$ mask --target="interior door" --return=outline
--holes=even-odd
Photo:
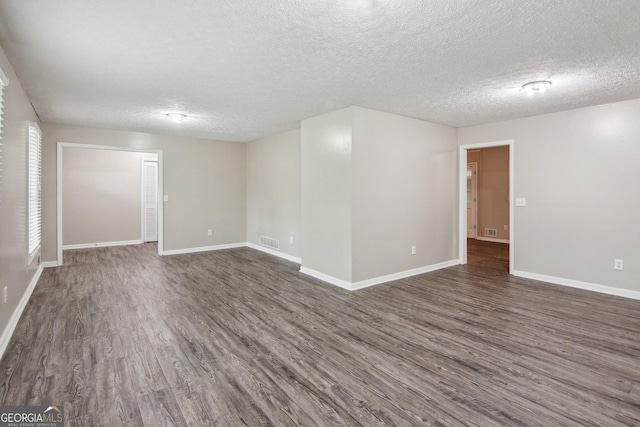
[[[158,162],[145,160],[143,163],[143,215],[143,242],[154,242],[158,240]]]
[[[477,238],[477,163],[468,163],[467,168],[467,238]]]

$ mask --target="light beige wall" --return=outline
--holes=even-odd
[[[4,114],[3,118],[0,189],[0,345],[6,344],[3,339],[8,339],[7,330],[11,317],[15,312],[31,281],[37,268],[37,259],[28,266],[27,241],[27,201],[28,121],[39,122],[35,112],[3,50],[0,47],[0,67],[10,81],[4,92]],[[3,293],[5,285],[8,289],[7,304],[3,303]]]
[[[348,282],[352,281],[352,233],[351,148],[353,109],[348,108],[301,121],[301,212],[302,266]]]
[[[43,124],[43,259],[54,262],[56,258],[56,152],[57,142],[66,142],[123,147],[142,150],[162,149],[164,156],[164,194],[169,195],[169,201],[164,203],[164,250],[173,250],[246,242],[246,145],[232,142],[187,138],[54,124]],[[213,229],[213,236],[207,236],[207,229]]]
[[[640,193],[637,189],[640,173],[636,160],[640,155],[640,99],[521,119],[464,128],[459,130],[459,144],[465,144],[514,139],[515,161],[515,197],[526,197],[527,207],[515,207],[515,270],[632,290],[640,291],[640,246],[638,242],[640,227],[638,216],[640,209]],[[613,262],[616,257],[625,261],[624,271],[613,270]]]
[[[278,239],[281,252],[296,257],[300,257],[301,163],[301,130],[291,131],[252,142],[247,145],[247,242],[260,244],[260,235]],[[289,242],[292,236],[293,243]]]
[[[457,171],[457,130],[451,127],[367,109],[354,107],[353,149],[353,282],[432,265],[456,259],[457,231]],[[416,246],[417,254],[411,255],[411,246]]]
[[[509,231],[504,229],[504,225],[509,226],[509,146],[501,146],[481,149],[478,154],[478,237],[493,237],[484,235],[485,228],[492,228],[497,230],[496,239],[509,240]]]
[[[134,152],[67,147],[63,148],[63,245],[71,245],[131,241],[141,241],[141,171],[142,153]]]

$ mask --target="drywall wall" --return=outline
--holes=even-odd
[[[76,143],[120,147],[139,150],[163,150],[164,174],[164,194],[169,195],[169,201],[164,203],[164,251],[206,247],[227,244],[245,243],[246,239],[246,145],[230,142],[157,135],[142,133],[43,123],[43,260],[56,262],[56,151],[58,142]],[[213,230],[213,236],[206,235],[208,228]]]
[[[457,244],[457,130],[451,127],[353,106],[353,278],[353,282],[360,281],[455,260]],[[411,254],[411,246],[416,246],[416,255]]]
[[[141,213],[142,209],[141,178],[142,153],[136,152],[65,147],[63,151],[62,171],[63,227],[63,246],[132,241],[141,241]]]
[[[280,252],[295,257],[300,257],[301,173],[301,159],[300,154],[301,146],[300,129],[251,142],[247,146],[247,242],[260,245],[260,236],[278,239]]]
[[[500,146],[471,151],[467,153],[467,162],[478,164],[477,179],[478,192],[477,197],[478,204],[477,221],[477,237],[482,238],[498,239],[509,241],[509,235],[509,146]],[[485,228],[497,229],[497,236],[485,236]]]
[[[636,189],[640,178],[640,171],[635,160],[640,157],[640,99],[459,129],[459,144],[466,144],[514,139],[515,169],[515,197],[526,197],[526,207],[515,207],[515,270],[518,271],[636,291],[640,291],[640,248],[637,241],[640,234],[640,223],[637,218],[640,210],[640,192]],[[624,271],[613,270],[613,262],[617,258],[625,260]]]
[[[10,331],[18,320],[19,307],[37,271],[37,257],[29,266],[27,243],[27,201],[28,121],[39,122],[32,106],[3,50],[0,47],[0,67],[9,80],[9,84],[4,90],[4,109],[2,133],[2,151],[0,155],[0,275],[0,355],[8,343]],[[7,302],[4,303],[3,294],[7,286]]]
[[[352,282],[352,182],[351,147],[353,112],[351,107],[301,121],[301,243],[302,267],[348,282]]]
[[[353,106],[342,110],[302,121],[302,271],[313,270],[316,276],[350,289],[361,286],[363,282],[456,260],[457,168],[457,132],[455,128]],[[412,255],[411,246],[416,246],[417,253]]]

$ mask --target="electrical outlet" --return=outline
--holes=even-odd
[[[207,234],[209,235],[207,236],[212,236],[212,229],[208,229]]]
[[[293,236],[290,236],[290,244],[293,244],[294,241]]]
[[[3,303],[6,304],[8,300],[8,286],[5,286],[3,292]]]
[[[508,231],[508,225],[504,225],[503,227],[504,231]]]
[[[414,255],[418,252],[417,251],[416,246],[412,246],[411,249],[411,254]]]
[[[617,270],[623,270],[624,266],[624,261],[621,259],[615,259],[614,262],[614,269]]]

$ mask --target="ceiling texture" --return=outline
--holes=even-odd
[[[245,142],[299,127],[301,120],[350,105],[354,105],[459,127],[541,114],[640,97],[640,0],[152,0],[48,0],[44,1],[0,0],[0,40],[41,120],[46,122]],[[544,95],[528,96],[520,89],[524,82],[549,79],[552,84]],[[189,116],[178,124],[167,119],[165,115],[175,111]]]

